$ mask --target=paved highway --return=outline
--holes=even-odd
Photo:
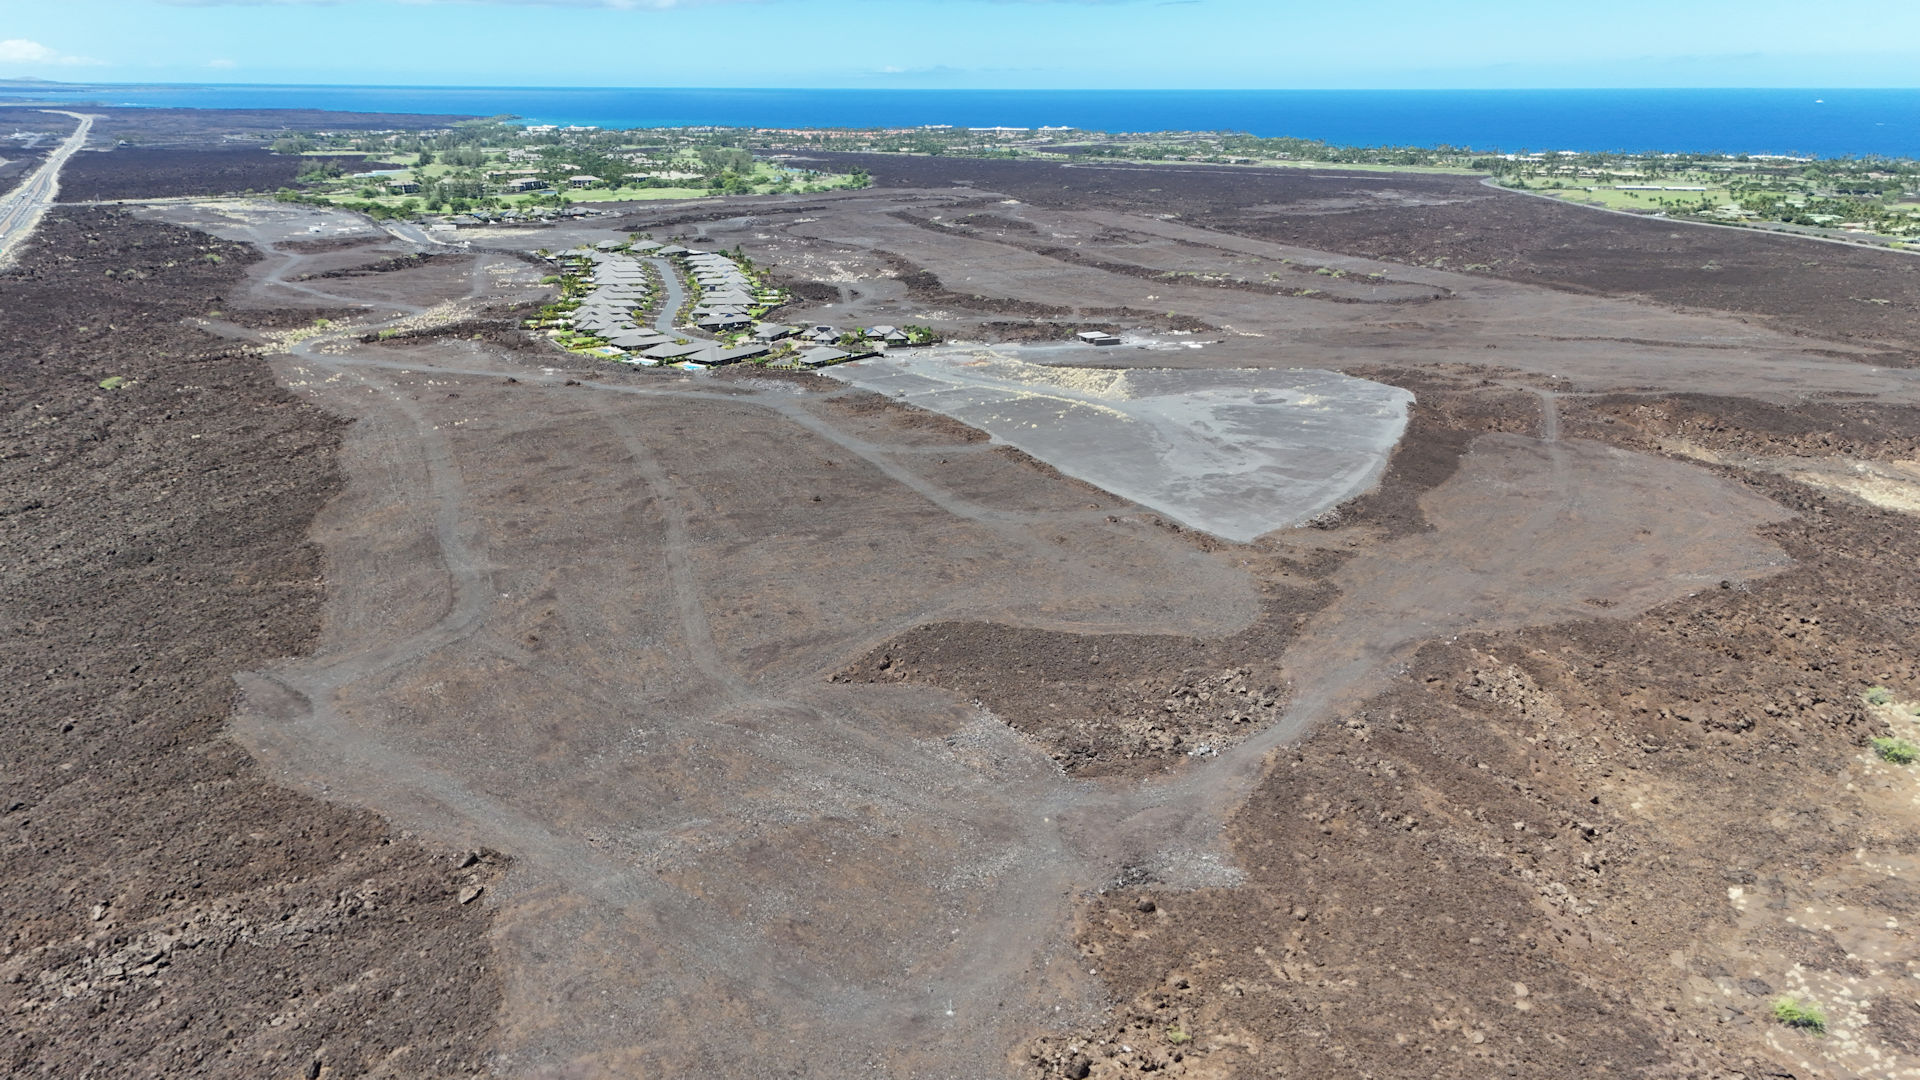
[[[8,261],[19,243],[29,235],[58,192],[58,176],[65,162],[85,144],[94,120],[94,116],[46,109],[73,117],[80,121],[76,131],[48,157],[41,167],[0,200],[0,265]]]

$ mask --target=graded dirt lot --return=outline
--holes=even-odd
[[[305,582],[273,605],[301,621],[206,660],[242,688],[230,728],[288,809],[251,810],[263,835],[297,820],[327,837],[405,830],[383,858],[418,882],[392,911],[449,938],[399,946],[359,923],[306,945],[326,972],[426,952],[380,968],[416,1011],[382,1012],[342,991],[330,1013],[462,1035],[421,1071],[543,1076],[1896,1076],[1920,1069],[1920,1009],[1910,1005],[1914,773],[1874,756],[1867,738],[1915,729],[1920,399],[1900,299],[1855,325],[1846,289],[1898,278],[1892,253],[1796,249],[1783,240],[1684,228],[1665,251],[1636,223],[1446,180],[1134,170],[876,157],[873,191],[639,206],[612,227],[461,231],[470,248],[419,259],[406,241],[343,216],[269,204],[164,205],[63,240],[77,257],[176,219],[225,261],[145,262],[146,323],[252,371],[277,424],[331,417],[306,453],[250,452],[264,492],[338,445],[338,479],[311,480],[264,545],[307,571],[259,570],[224,550],[194,560],[248,590]],[[549,294],[525,253],[635,232],[743,252],[797,286],[783,322],[920,324],[988,343],[1104,326],[1149,346],[1081,350],[1089,367],[1343,371],[1413,393],[1407,430],[1375,489],[1302,527],[1232,544],[1084,483],[949,418],[814,375],[638,371],[568,354],[512,329],[511,313]],[[1409,252],[1470,227],[1521,249],[1585,229],[1621,270],[1471,270],[1372,251],[1372,215],[1444,212],[1388,231]],[[1710,249],[1827,296],[1774,314],[1743,290],[1685,292],[1673,267]],[[34,998],[20,1069],[57,1073],[60,1053],[120,1061],[72,1012]],[[65,921],[9,955],[16,1002],[89,935],[77,892]],[[163,973],[176,1006],[248,1031],[212,974]],[[87,357],[26,332],[70,394],[101,394]],[[1825,1006],[1826,1039],[1771,1019],[1783,993]],[[164,505],[221,508],[228,488],[177,483]],[[240,426],[249,446],[302,445],[263,418]],[[46,546],[74,534],[23,514],[19,537]],[[100,832],[36,811],[67,844]],[[118,564],[101,552],[71,565],[110,581]],[[179,784],[170,797],[211,805],[226,794]],[[155,383],[184,345],[146,352]],[[55,646],[87,656],[90,619]],[[74,873],[44,861],[37,896]],[[100,1016],[144,1015],[107,995]]]
[[[831,367],[828,375],[883,396],[954,418],[1057,470],[1216,537],[1241,542],[1318,517],[1373,487],[1404,430],[1410,395],[1396,388],[1322,371],[1238,372],[1175,370],[1096,371],[1071,366],[1087,346],[1008,347],[965,346],[912,349]]]
[[[1035,205],[1076,210],[1093,208],[1179,220],[1203,229],[1417,266],[1429,266],[1598,295],[1630,297],[1669,307],[1710,309],[1813,337],[1857,342],[1882,352],[1882,363],[1912,365],[1920,355],[1920,260],[1907,254],[1591,211],[1487,188],[1472,177],[1415,173],[1343,173],[1337,170],[1035,163],[860,155],[824,155],[838,168],[867,167],[881,186],[915,188],[955,185],[1012,196]]]

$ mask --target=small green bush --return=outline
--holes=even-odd
[[[1872,739],[1872,747],[1879,757],[1893,764],[1904,765],[1912,764],[1916,759],[1920,759],[1920,747],[1907,739],[1888,737]]]
[[[1889,704],[1894,700],[1894,694],[1884,686],[1874,686],[1865,691],[1863,698],[1867,704],[1877,706]]]
[[[1823,1010],[1816,1003],[1788,995],[1775,1000],[1772,1007],[1775,1018],[1787,1026],[1804,1030],[1817,1035],[1825,1035],[1827,1021]]]
[[[128,381],[125,377],[119,376],[113,376],[103,380],[98,384],[100,388],[107,390],[117,390],[127,385]]]

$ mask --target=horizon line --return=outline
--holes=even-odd
[[[1920,91],[1920,86],[1637,86],[1331,87],[954,87],[865,85],[837,86],[550,85],[474,83],[294,82],[188,81],[146,80],[125,81],[103,80],[80,82],[29,77],[0,77],[0,86],[43,86],[76,88],[211,87],[305,89],[564,90],[792,92],[857,91],[968,93],[1550,93],[1554,92],[1605,93],[1659,92],[1820,92],[1824,93]]]

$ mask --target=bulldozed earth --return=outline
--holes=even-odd
[[[6,352],[5,574],[10,772],[23,778],[6,809],[5,1054],[18,1075],[989,1076],[1920,1076],[1913,877],[1920,776],[1874,753],[1872,738],[1914,735],[1920,698],[1920,394],[1908,256],[1594,214],[1445,177],[874,159],[870,191],[637,206],[613,223],[467,231],[431,248],[330,210],[233,200],[55,211],[0,285]],[[984,356],[1035,355],[1103,379],[1144,368],[1278,381],[1334,371],[1412,394],[1404,431],[1370,491],[1299,524],[1233,543],[1183,523],[1144,488],[1124,499],[950,417],[823,376],[737,367],[703,374],[637,370],[565,352],[517,327],[552,291],[532,250],[643,234],[747,254],[798,296],[786,323],[929,325]],[[1824,1009],[1824,1035],[1774,1019],[1787,995]],[[1040,346],[1091,328],[1122,334],[1121,348]]]

